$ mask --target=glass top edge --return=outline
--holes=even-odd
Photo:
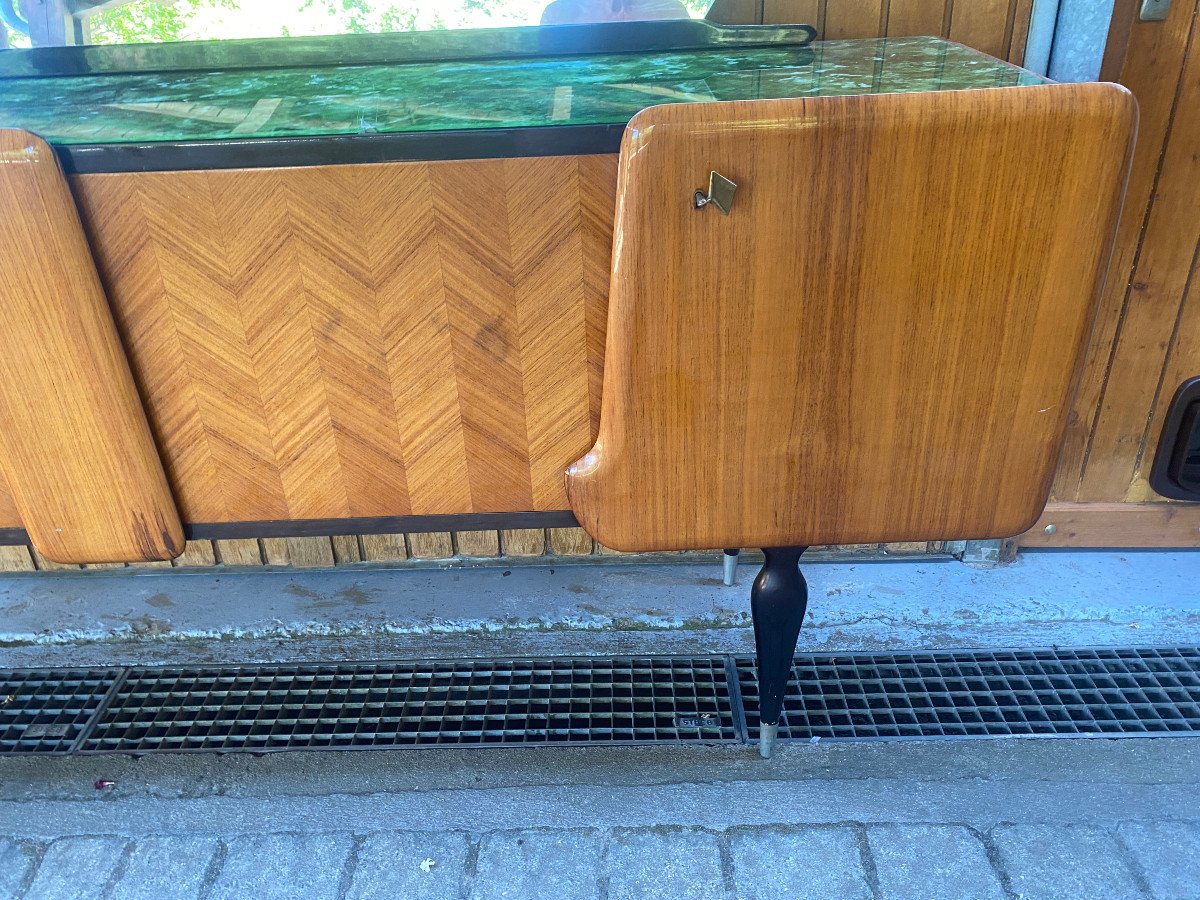
[[[753,47],[804,47],[816,39],[816,29],[809,25],[723,25],[706,20],[684,19],[679,20],[406,32],[117,45],[98,45],[0,50],[0,80],[177,72],[229,71],[242,69],[313,68],[357,65],[422,63],[621,53],[642,53]]]
[[[601,53],[564,58],[551,57],[336,67],[312,71],[312,67],[128,75],[128,79],[89,76],[10,80],[0,94],[0,124],[36,132],[56,146],[143,146],[228,141],[230,146],[278,138],[364,138],[372,146],[385,135],[424,135],[411,140],[428,143],[436,133],[514,134],[514,129],[541,128],[574,146],[571,127],[623,126],[643,108],[663,103],[728,102],[854,94],[901,93],[1034,85],[1045,80],[966,46],[932,36],[823,42],[801,47],[725,47],[723,52]],[[604,140],[604,152],[611,152],[610,136]]]

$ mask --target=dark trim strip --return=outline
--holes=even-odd
[[[99,45],[8,50],[0,53],[0,79],[165,72],[317,67],[579,55],[602,53],[638,53],[770,45],[804,46],[816,38],[816,30],[809,25],[723,26],[704,20],[681,20],[369,34],[122,45]]]
[[[217,539],[329,536],[364,534],[444,532],[575,527],[579,524],[571,511],[524,512],[330,519],[185,524],[184,529],[188,539]]]
[[[18,528],[0,528],[0,546],[21,545],[29,545],[30,543],[27,533],[24,529]]]
[[[256,538],[315,537],[367,534],[447,532],[578,527],[578,522],[573,513],[565,511],[531,511],[519,512],[297,520],[285,520],[184,524],[184,533],[189,540],[218,540]],[[28,536],[24,529],[0,528],[0,545],[29,545]]]
[[[260,139],[81,145],[55,145],[55,150],[66,173],[86,174],[311,166],[406,161],[451,160],[603,154],[618,153],[626,123],[597,125],[541,126],[516,128]]]

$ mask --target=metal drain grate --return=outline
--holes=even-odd
[[[533,659],[327,666],[277,666],[233,669],[131,669],[80,749],[84,752],[260,751],[332,748],[389,748],[420,745],[602,744],[673,741],[738,741],[725,658]]]
[[[119,676],[119,670],[34,670],[17,672],[0,673],[0,753],[63,753],[71,750],[94,718]]]
[[[514,659],[319,665],[0,671],[0,754],[39,753],[265,752],[278,750],[388,748],[444,745],[547,745],[757,741],[757,689],[752,658],[720,656]],[[1200,735],[1200,648],[1071,650],[963,651],[804,656],[796,661],[780,735],[784,739],[865,740],[1022,736]]]
[[[844,740],[1035,735],[1076,735],[1135,736],[1200,733],[1200,648],[1178,649],[1131,649],[943,652],[857,656],[814,656],[797,659],[789,686],[779,738]],[[752,658],[737,659],[740,688],[748,713],[748,736],[758,740],[757,687]]]

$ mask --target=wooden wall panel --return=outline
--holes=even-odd
[[[187,522],[209,522],[504,511],[565,508],[562,471],[592,441],[598,416],[616,157],[580,157],[316,168],[79,176],[76,181],[79,203]]]
[[[723,24],[750,24],[761,23],[762,19],[764,0],[713,0],[706,17],[715,22]]]
[[[875,37],[886,33],[887,11],[887,0],[834,0],[826,6],[824,38],[829,40],[866,38]]]
[[[1193,37],[1176,100],[1171,129],[1125,302],[1087,462],[1077,496],[1079,500],[1126,499],[1130,492],[1145,498],[1150,492],[1146,482],[1167,405],[1183,377],[1167,382],[1163,371],[1180,370],[1180,360],[1188,376],[1200,374],[1200,360],[1185,351],[1195,344],[1179,325],[1190,318],[1185,315],[1188,284],[1195,272],[1200,243],[1200,48]],[[1179,337],[1184,338],[1183,354],[1173,354]]]
[[[1034,0],[757,0],[716,0],[708,16],[716,21],[732,24],[775,24],[806,23],[816,26],[824,40],[867,38],[882,36],[941,35],[1019,64],[1024,58],[1024,45]]]
[[[1013,16],[1015,12],[1012,0],[959,0],[950,7],[949,37],[953,40],[1002,59],[1007,57],[1009,50]]]
[[[1088,502],[1084,503],[1051,503],[1031,530],[1019,538],[1022,547],[1067,547],[1082,548],[1129,547],[1195,547],[1200,541],[1200,504],[1154,502],[1144,503],[1125,503]]]
[[[826,6],[826,0],[764,0],[762,24],[810,24],[817,28],[819,32],[823,32],[823,22]]]
[[[887,37],[915,35],[945,35],[950,20],[952,0],[890,0],[887,22]],[[983,0],[958,0],[962,3],[979,3]]]
[[[1139,102],[1140,120],[1138,139],[1125,203],[1109,275],[1088,354],[1088,361],[1074,406],[1053,494],[1061,501],[1088,499],[1123,500],[1130,480],[1116,487],[1106,476],[1102,483],[1094,478],[1084,490],[1085,473],[1093,458],[1107,470],[1113,462],[1100,462],[1100,456],[1116,454],[1124,462],[1131,477],[1136,459],[1143,453],[1138,439],[1126,439],[1123,444],[1094,448],[1092,438],[1099,424],[1119,333],[1131,308],[1140,306],[1149,283],[1133,276],[1159,179],[1165,146],[1175,115],[1196,116],[1196,110],[1183,110],[1177,103],[1197,2],[1174,2],[1166,22],[1134,24],[1128,39],[1128,51],[1119,80],[1133,91]],[[1161,367],[1170,331],[1157,336],[1153,344],[1138,348],[1126,341],[1126,353],[1152,353]],[[1153,390],[1147,395],[1130,399],[1149,421]]]
[[[1200,33],[1200,2],[1175,0],[1166,22],[1140,22],[1136,0],[1117,0],[1103,73],[1128,85],[1140,102],[1142,121],[1134,167],[1110,277],[1055,487],[1057,499],[1022,543],[1033,546],[1200,546],[1200,504],[1164,502],[1146,482],[1170,399],[1181,382],[1200,373],[1200,291],[1196,279],[1200,248]]]
[[[1009,44],[1005,57],[1008,61],[1017,65],[1023,65],[1033,10],[1035,0],[1013,0],[1010,18],[1011,22]]]

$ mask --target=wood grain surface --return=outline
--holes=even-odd
[[[887,37],[916,35],[941,35],[948,31],[953,4],[944,0],[890,0],[889,5],[887,25]],[[979,4],[986,0],[965,0],[964,4]]]
[[[616,156],[80,176],[75,184],[83,217],[186,522],[206,523],[564,509],[563,470],[593,441],[599,412],[616,167]],[[298,546],[285,556],[312,557]]]
[[[0,244],[5,258],[0,270],[0,455],[13,507],[42,556],[57,563],[166,560],[184,551],[181,523],[67,182],[50,147],[35,135],[17,130],[0,130]]]
[[[1137,115],[1131,94],[1114,85],[1086,84],[930,94],[841,97],[651,108],[633,119],[622,150],[601,426],[596,445],[568,473],[568,494],[579,522],[602,544],[622,551],[1006,537],[1028,529],[1045,504],[1118,214]],[[731,215],[692,208],[691,198],[713,168],[740,185]]]
[[[822,28],[825,39],[877,36],[887,33],[891,2],[883,0],[799,0],[715,0],[709,18],[732,23],[762,22],[764,16],[777,21],[807,21]],[[1007,12],[990,0],[973,6],[977,0],[958,0],[950,6],[950,16],[943,15],[943,34],[976,46],[985,41],[995,42],[1011,25],[1012,33],[1008,54],[1009,60],[1020,63],[1032,0],[1013,0]],[[260,543],[254,539],[216,540],[214,558],[218,563],[230,565],[261,565],[265,553]],[[388,562],[404,559],[407,554],[405,535],[363,535],[359,542],[365,560]],[[0,477],[0,527],[19,528],[22,522],[3,481]],[[603,347],[604,314],[602,306],[598,316],[591,316],[590,337],[595,357]],[[594,387],[589,397],[594,428],[598,409],[600,369],[594,364],[588,368]],[[592,539],[558,537],[559,542],[569,541],[573,547],[590,547]],[[605,198],[608,210],[598,205],[589,214],[604,214],[610,222],[612,197]],[[129,237],[136,241],[148,239],[150,230],[139,228]],[[607,293],[607,270],[602,268],[597,279]],[[610,160],[609,187],[615,180],[615,157]],[[943,0],[931,0],[930,7],[946,8]],[[287,553],[275,555],[278,562],[290,563]],[[898,22],[908,17],[901,1]],[[428,540],[426,535],[413,535],[418,545]],[[606,235],[598,244],[607,248],[611,235]],[[188,554],[188,558],[201,561],[203,554]],[[473,547],[471,538],[464,544],[456,538],[460,546]],[[103,243],[107,236],[102,234],[93,237]],[[435,551],[442,554],[446,549],[439,544]],[[568,207],[573,201],[568,197],[562,201]],[[78,179],[74,187],[83,193]],[[573,454],[566,454],[561,462],[566,462]],[[144,252],[161,252],[157,247]],[[450,537],[442,542],[449,546]]]
[[[1158,112],[1159,131],[1147,132],[1149,146],[1135,163],[1140,173],[1137,198],[1128,211],[1137,229],[1121,228],[1120,262],[1132,267],[1115,271],[1102,313],[1104,327],[1098,337],[1085,382],[1092,391],[1100,388],[1094,418],[1077,404],[1082,423],[1092,422],[1083,456],[1069,456],[1061,477],[1059,499],[1143,501],[1161,499],[1147,483],[1171,396],[1183,381],[1200,374],[1200,281],[1196,277],[1200,263],[1200,17],[1200,5],[1193,0],[1172,7],[1167,22],[1134,24],[1125,74]],[[1147,26],[1155,26],[1162,39],[1163,57],[1155,68],[1133,55],[1145,52]],[[1178,57],[1182,24],[1191,27],[1186,53]]]
[[[1192,340],[1189,359],[1188,299],[1200,246],[1200,153],[1200,4],[1195,0],[1173,2],[1166,21],[1142,22],[1138,17],[1139,5],[1119,4],[1115,13],[1128,16],[1125,54],[1118,78],[1137,96],[1140,113],[1139,135],[1108,282],[1103,295],[1054,488],[1054,497],[1060,501],[1111,501],[1155,499],[1146,482],[1166,402],[1182,380],[1172,365],[1184,360],[1184,376],[1200,374],[1200,343]],[[1191,323],[1200,317],[1192,301]]]
[[[820,40],[829,40],[911,35],[936,35],[949,38],[1017,64],[1022,62],[1034,0],[714,0],[707,17],[726,24],[809,24],[817,28]]]
[[[1020,546],[1026,547],[1119,548],[1130,547],[1194,548],[1200,540],[1200,504],[1167,502],[1082,502],[1051,502],[1033,527],[1020,538]]]

